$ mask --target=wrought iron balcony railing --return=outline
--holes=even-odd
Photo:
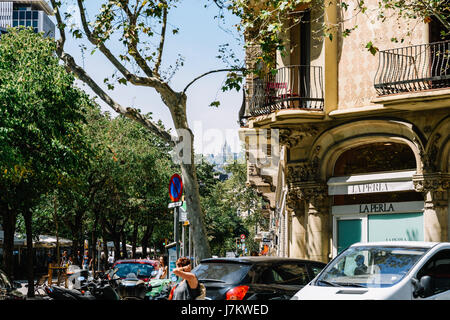
[[[450,87],[450,41],[444,41],[433,43],[406,47],[381,51],[379,53],[379,64],[375,79],[375,88],[379,95],[384,95]]]
[[[269,114],[277,110],[286,109],[292,109],[323,110],[323,90],[322,71],[321,67],[315,66],[308,66],[294,65],[277,69],[276,73],[267,75],[264,79],[255,79],[253,82],[253,91],[249,103],[248,112],[251,116],[255,116]]]

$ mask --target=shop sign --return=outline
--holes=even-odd
[[[424,201],[411,201],[409,202],[398,202],[376,203],[362,204],[350,205],[332,206],[332,215],[357,214],[385,213],[396,213],[417,212],[421,212],[424,207]]]
[[[364,213],[383,212],[391,212],[395,211],[393,203],[376,203],[374,204],[363,204],[359,205],[359,213]]]
[[[412,177],[415,171],[404,171],[402,172],[395,172],[376,174],[357,175],[344,177],[334,177],[329,179],[328,184],[328,191],[329,195],[365,194],[374,193],[403,191],[410,190],[414,190],[414,186],[412,181]]]

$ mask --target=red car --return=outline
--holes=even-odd
[[[157,260],[137,259],[127,259],[125,260],[119,260],[114,263],[112,270],[118,269],[114,274],[122,279],[126,279],[128,274],[133,273],[137,276],[137,278],[146,282],[150,281],[151,277],[153,279],[152,272],[157,270],[159,263]]]

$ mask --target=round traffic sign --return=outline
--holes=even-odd
[[[241,234],[240,237],[241,239],[245,239],[246,235],[245,237],[245,234]]]
[[[179,201],[182,195],[183,187],[182,179],[181,178],[178,174],[174,174],[170,179],[169,188],[169,195],[172,201],[175,202]]]

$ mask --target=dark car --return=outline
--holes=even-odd
[[[0,300],[24,300],[25,296],[19,291],[17,289],[21,287],[21,284],[16,282],[11,281],[6,274],[1,269],[0,271]]]
[[[154,270],[155,272],[159,265],[159,263],[157,260],[139,259],[128,259],[126,260],[120,260],[116,261],[112,267],[112,270],[118,269],[114,274],[121,279],[125,279],[128,275],[132,273],[136,275],[138,279],[148,282],[153,276],[152,273]]]
[[[291,258],[287,258],[255,256],[250,257],[230,258],[217,258],[205,259],[193,270],[200,282],[204,284],[206,288],[206,299],[215,300],[285,300],[289,299],[299,290],[313,279],[326,265],[325,263],[314,261]]]

